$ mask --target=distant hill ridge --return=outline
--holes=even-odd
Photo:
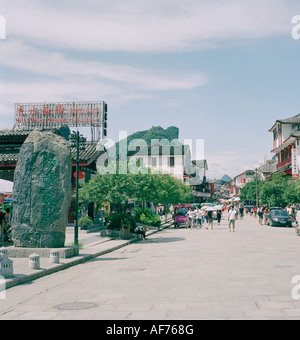
[[[231,179],[228,175],[225,175],[220,179],[225,182],[232,181],[232,177]]]
[[[152,139],[153,140],[160,140],[160,141],[163,145],[165,140],[168,143],[173,140],[174,140],[175,144],[181,143],[179,140],[179,130],[177,127],[173,126],[166,128],[168,129],[163,129],[162,127],[158,126],[153,126],[150,130],[139,131],[132,134],[127,137],[127,147],[131,142],[131,145],[135,145],[134,141],[137,140],[137,144],[138,144],[138,140],[144,140],[150,147]],[[117,142],[116,144],[116,148],[117,156],[119,153],[119,142]]]
[[[133,140],[138,139],[142,139],[146,141],[148,145],[151,145],[151,140],[158,139],[158,140],[162,140],[164,139],[170,141],[175,139],[175,140],[179,138],[179,129],[176,127],[172,126],[167,128],[168,129],[163,129],[162,127],[158,126],[157,127],[153,126],[152,128],[148,130],[140,131],[134,133],[127,137],[127,142],[129,143]]]

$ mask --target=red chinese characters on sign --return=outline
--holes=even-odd
[[[104,117],[103,111],[106,104],[102,101],[97,101],[93,102],[74,102],[34,103],[25,103],[15,104],[15,127],[28,129],[39,128],[47,129],[56,128],[63,125],[72,126],[85,126],[101,127],[104,123],[103,117]]]
[[[33,107],[33,108],[29,110],[29,114],[31,117],[35,117],[35,114],[36,116],[39,112],[37,108]]]
[[[52,110],[51,110],[48,106],[44,108],[42,112],[43,112],[44,115],[50,115]]]
[[[19,116],[23,116],[24,112],[24,107],[22,106],[20,106],[17,111],[17,112]]]
[[[62,105],[58,105],[57,107],[56,105],[55,111],[56,115],[63,115],[65,110],[65,109]]]

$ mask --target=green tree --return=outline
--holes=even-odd
[[[149,170],[147,174],[118,174],[100,174],[83,186],[79,193],[81,201],[86,201],[95,202],[97,207],[101,207],[102,203],[106,202],[110,202],[112,208],[121,215],[122,222],[125,217],[125,213],[130,201],[134,201],[138,203],[146,203],[153,202],[155,206],[162,203],[166,209],[169,204],[176,204],[190,199],[191,195],[191,191],[190,187],[183,183],[178,179],[168,174],[157,173],[153,173]]]
[[[256,203],[256,180],[244,184],[246,185],[241,189],[240,197],[242,201],[251,201]],[[262,201],[261,192],[261,190],[264,184],[264,182],[260,180],[257,181],[258,195],[258,200],[261,204]]]
[[[274,174],[271,181],[258,181],[258,185],[259,201],[260,204],[268,204],[270,207],[275,206],[284,207],[291,203],[296,203],[300,202],[300,180],[295,180],[283,173]],[[247,183],[241,191],[241,195],[240,196],[242,200],[250,200],[255,202],[256,198],[256,180],[251,182]]]

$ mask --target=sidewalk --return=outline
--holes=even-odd
[[[68,268],[85,262],[99,256],[103,255],[141,240],[140,238],[125,240],[118,238],[113,238],[101,236],[99,231],[87,234],[85,231],[80,231],[78,236],[79,242],[83,247],[79,251],[79,255],[71,258],[61,259],[59,264],[50,263],[50,258],[40,258],[40,269],[29,269],[29,258],[13,258],[14,277],[5,280],[5,285],[6,289],[10,288],[14,286],[28,282],[39,278]],[[146,237],[169,227],[173,224],[173,219],[169,216],[166,222],[164,218],[160,230],[154,229],[147,230]],[[66,235],[66,245],[71,245],[73,242],[73,232],[72,228],[67,228]]]

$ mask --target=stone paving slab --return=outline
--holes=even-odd
[[[16,249],[16,251],[10,249],[14,247],[7,247],[8,251],[8,255],[11,260],[13,260],[14,276],[5,280],[6,289],[10,288],[14,286],[28,282],[36,279],[71,267],[85,262],[94,258],[111,252],[140,240],[140,238],[128,240],[117,239],[104,236],[100,236],[100,232],[88,233],[79,231],[79,241],[83,246],[78,255],[66,258],[61,256],[59,264],[52,264],[47,254],[40,258],[40,269],[29,269],[29,260],[26,256],[39,251],[36,249],[27,250],[21,249]],[[69,229],[66,235],[66,243],[70,245],[67,248],[75,248],[70,246],[73,235]],[[162,225],[162,229],[169,227],[171,220],[170,218]],[[158,231],[154,230],[148,231],[147,235],[150,235]],[[19,251],[21,252],[19,257],[14,257],[19,255],[15,252]],[[22,252],[26,252],[25,256]],[[13,254],[13,258],[9,256]]]
[[[236,233],[228,233],[227,222],[224,218],[219,226],[215,225],[214,230],[198,229],[179,229],[167,228],[148,237],[146,241],[133,243],[74,267],[35,281],[28,285],[21,285],[7,290],[7,300],[0,302],[0,315],[3,320],[20,319],[60,319],[137,320],[290,320],[300,320],[300,301],[293,298],[292,293],[293,285],[291,281],[293,276],[300,275],[300,268],[298,259],[300,240],[293,229],[259,226],[254,218],[246,216],[244,221],[237,221]],[[83,302],[96,304],[93,309],[73,311],[58,310],[55,306],[65,303],[83,303]]]

